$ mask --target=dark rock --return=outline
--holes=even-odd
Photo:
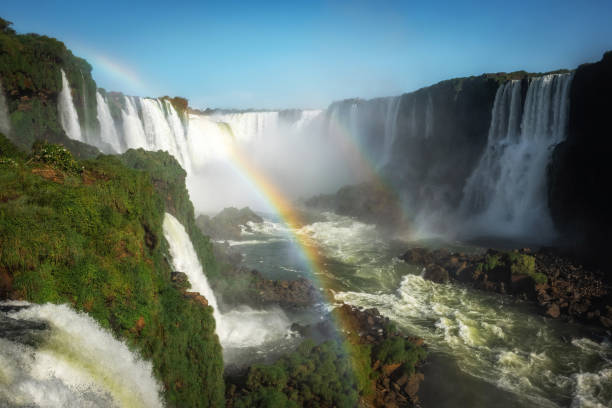
[[[560,315],[560,309],[558,304],[554,303],[547,307],[546,314],[549,316],[553,318],[558,318]]]
[[[427,266],[423,275],[423,278],[429,280],[439,283],[445,283],[449,281],[449,273],[442,267],[435,264],[431,264]]]

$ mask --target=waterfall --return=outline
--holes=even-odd
[[[511,81],[499,87],[495,97],[486,150],[466,184],[460,213],[468,217],[470,223],[465,227],[469,234],[487,234],[520,237],[532,236],[546,242],[554,237],[554,229],[550,218],[546,196],[546,170],[553,148],[566,138],[569,108],[569,91],[572,74],[555,74],[530,79],[523,107],[521,100],[521,81]]]
[[[100,132],[101,140],[111,146],[116,153],[122,152],[121,143],[107,101],[101,94],[100,92],[96,92],[97,110],[97,118],[100,125]]]
[[[62,81],[62,89],[59,95],[58,102],[59,103],[58,110],[59,108],[60,122],[63,129],[69,138],[80,141],[84,141],[82,135],[77,112],[74,105],[70,86],[63,69],[61,69]]]
[[[69,306],[48,304],[38,305],[15,301],[0,303],[0,406],[72,407],[163,407],[160,397],[161,388],[153,376],[152,365],[130,351],[126,345],[114,338],[112,334],[98,325],[91,317],[74,311]]]
[[[10,119],[8,111],[8,108],[1,80],[0,81],[0,133],[8,135],[10,131]]]
[[[121,111],[123,124],[123,131],[124,143],[127,148],[141,148],[148,149],[146,136],[143,124],[140,118],[135,104],[132,97],[124,96],[125,109]]]
[[[390,162],[392,155],[393,147],[397,134],[397,127],[398,115],[401,103],[402,96],[396,96],[398,97],[388,98],[385,117],[384,135],[383,154],[380,165],[384,165]]]
[[[214,114],[212,118],[214,121],[227,123],[231,128],[236,138],[240,141],[262,140],[265,134],[276,132],[279,126],[279,112],[275,111],[267,112],[250,112],[230,113]]]
[[[327,115],[329,120],[328,133],[333,138],[335,133],[346,133],[337,136],[341,138],[348,137],[368,158],[372,165],[378,169],[389,163],[391,159],[393,148],[398,132],[398,118],[402,96],[379,98],[371,101],[351,100],[335,103],[328,108]]]
[[[290,322],[280,309],[270,310],[254,310],[244,306],[238,309],[222,314],[220,313],[217,300],[208,282],[189,236],[180,222],[170,214],[166,212],[163,223],[164,235],[168,243],[174,269],[186,274],[193,290],[205,297],[213,308],[213,313],[216,323],[216,330],[224,349],[254,347],[270,341],[277,340],[284,337],[289,331]]]

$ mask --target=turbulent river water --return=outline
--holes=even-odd
[[[419,268],[405,264],[396,257],[408,246],[446,247],[466,252],[483,250],[472,246],[437,241],[397,242],[385,239],[373,226],[331,214],[325,214],[323,219],[305,226],[295,232],[313,244],[325,260],[324,268],[314,280],[332,290],[336,301],[369,308],[374,307],[409,333],[423,337],[429,349],[428,363],[423,367],[425,378],[420,394],[424,407],[612,407],[612,344],[609,333],[540,316],[532,304],[505,296],[479,291],[457,284],[437,284],[423,279]],[[260,224],[253,224],[243,235],[244,240],[229,243],[243,254],[245,263],[271,278],[291,279],[300,276],[308,277],[307,264],[290,235],[273,219]]]

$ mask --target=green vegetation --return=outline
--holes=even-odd
[[[199,257],[200,262],[207,276],[211,279],[219,279],[220,269],[214,257],[212,244],[208,236],[204,235],[196,225],[193,205],[189,197],[185,182],[186,173],[174,157],[165,151],[149,152],[142,149],[130,149],[119,157],[122,163],[128,167],[146,172],[150,177],[155,189],[163,199],[166,210],[173,215],[182,223],[189,235]]]
[[[246,382],[246,390],[234,400],[234,408],[259,407],[325,407],[352,408],[356,406],[359,396],[358,389],[345,346],[338,341],[328,341],[317,346],[310,340],[305,340],[296,351],[278,360],[275,364],[266,366],[256,365],[250,368]]]
[[[94,157],[98,153],[97,149],[67,138],[59,122],[57,100],[62,87],[62,82],[60,69],[64,69],[68,80],[72,88],[72,94],[82,128],[95,132],[99,131],[96,116],[95,84],[91,75],[91,66],[84,60],[73,55],[62,42],[52,38],[35,34],[17,34],[10,28],[11,22],[0,19],[0,78],[6,95],[11,124],[11,138],[22,150],[28,150],[35,140],[43,139],[53,143],[62,143],[80,158]]]
[[[68,150],[62,146],[58,145],[50,144],[44,141],[36,141],[32,147],[32,160],[37,162],[49,164],[52,167],[68,173],[77,174],[81,174],[83,171],[83,167],[76,161]]]
[[[496,270],[502,269],[510,272],[511,275],[529,275],[535,282],[539,284],[547,282],[547,277],[542,273],[536,271],[536,261],[534,256],[517,252],[500,252],[498,253],[488,253],[485,255],[484,262],[477,264],[476,269],[479,272],[489,273]]]
[[[26,300],[34,302],[68,303],[78,310],[85,311],[146,358],[152,360],[156,375],[165,387],[165,398],[168,406],[185,407],[215,407],[223,405],[224,391],[221,349],[214,331],[215,325],[211,308],[185,298],[180,289],[173,286],[170,279],[171,270],[166,259],[167,244],[163,237],[162,225],[166,202],[183,203],[179,208],[188,209],[185,203],[188,197],[160,197],[149,173],[128,168],[122,162],[131,159],[112,156],[101,156],[95,160],[75,161],[66,150],[60,147],[39,143],[32,156],[26,157],[0,135],[0,246],[0,297]],[[212,254],[203,237],[196,249],[202,259],[211,259]],[[166,166],[159,173],[177,175],[176,164],[161,160]],[[152,152],[148,167],[152,172],[161,154]],[[184,185],[165,191],[174,194],[184,192]],[[140,161],[145,162],[147,153],[139,152]],[[192,213],[187,225],[195,225]],[[190,217],[188,212],[176,216]]]
[[[507,254],[510,265],[511,273],[514,275],[527,275],[531,277],[536,283],[541,284],[547,282],[547,277],[542,273],[536,272],[536,264],[534,256],[512,252]]]
[[[411,375],[415,374],[415,365],[426,357],[426,352],[423,347],[418,346],[402,337],[397,336],[386,339],[380,344],[375,347],[373,353],[373,359],[381,361],[382,364],[401,364],[400,368],[404,374]]]

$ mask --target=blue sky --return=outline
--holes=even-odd
[[[350,97],[368,98],[404,93],[453,77],[512,70],[545,71],[561,68],[573,68],[584,62],[599,60],[604,51],[612,48],[612,1],[465,1],[459,2],[427,1],[412,2],[372,1],[241,2],[165,1],[33,1],[19,0],[0,4],[0,16],[13,22],[17,32],[34,32],[55,37],[65,42],[74,53],[89,60],[99,87],[144,96],[178,95],[187,97],[193,107],[276,108],[307,107],[323,108],[332,101]]]

